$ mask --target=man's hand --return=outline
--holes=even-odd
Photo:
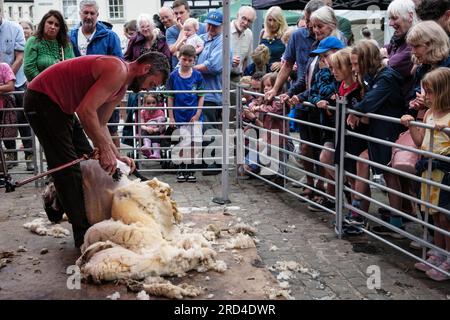
[[[130,172],[133,172],[136,168],[136,166],[134,160],[126,156],[119,155],[121,156],[117,156],[117,159],[127,164],[130,168],[131,169]]]
[[[106,171],[108,175],[113,175],[116,170],[117,164],[115,152],[111,148],[109,145],[107,145],[104,147],[99,148],[99,162],[102,169]]]

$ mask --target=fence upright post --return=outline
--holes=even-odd
[[[431,180],[432,170],[433,172],[432,165],[432,159],[433,161],[432,157],[428,158],[427,169],[426,178],[427,180]],[[434,129],[424,129],[427,130],[431,130],[430,135],[430,141],[429,152],[433,154],[434,136]],[[427,182],[426,189],[426,202],[430,204],[431,192],[431,185]],[[430,209],[427,205],[425,208],[424,222],[428,222],[429,219]],[[423,233],[423,237],[424,241],[427,241],[428,237],[428,229],[426,225],[424,225]],[[426,256],[427,248],[428,247],[424,246],[422,248],[422,257],[425,261],[426,260]]]
[[[335,126],[336,131],[335,133],[336,141],[339,141],[339,158],[339,162],[335,166],[335,187],[336,209],[336,215],[335,219],[336,223],[336,229],[339,239],[343,238],[342,237],[342,231],[343,209],[344,205],[343,201],[344,189],[344,172],[345,150],[345,135],[346,113],[347,99],[344,97],[339,97],[336,101],[336,122]],[[337,142],[335,146],[336,149]],[[336,153],[338,150],[335,150]]]
[[[236,87],[236,116],[235,123],[236,121],[235,130],[235,152],[233,153],[235,156],[235,176],[236,180],[238,179],[240,166],[244,161],[244,156],[245,152],[243,148],[243,129],[242,114],[243,110],[242,97],[242,87],[238,84]]]
[[[230,57],[230,0],[223,0],[223,59],[222,82],[222,106],[223,110],[222,115],[222,158],[222,197],[214,197],[212,201],[218,204],[222,204],[232,203],[229,199],[229,179],[228,175],[229,157],[229,137],[228,135],[230,131],[229,121],[230,111],[229,109],[230,105],[230,70],[231,72]]]

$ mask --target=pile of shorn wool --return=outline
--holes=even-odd
[[[84,277],[98,283],[102,281],[125,280],[141,280],[163,276],[181,276],[190,270],[204,271],[213,269],[223,271],[223,261],[216,261],[217,254],[212,248],[210,243],[199,233],[188,233],[180,230],[179,225],[182,218],[176,204],[171,198],[172,190],[169,185],[160,181],[155,178],[149,181],[129,180],[124,174],[119,182],[115,182],[103,172],[96,161],[88,161],[83,164],[83,172],[86,208],[90,222],[95,224],[87,231],[81,251],[82,255],[77,261]]]

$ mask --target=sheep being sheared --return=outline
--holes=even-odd
[[[110,194],[110,204],[107,197],[100,197],[101,205],[91,204],[88,208],[111,208],[111,219],[102,221],[95,224],[87,231],[82,248],[82,256],[76,261],[84,276],[96,282],[128,279],[141,280],[148,277],[174,275],[183,275],[190,270],[204,271],[212,269],[224,272],[224,263],[220,261],[215,261],[216,253],[211,247],[210,243],[200,234],[181,232],[178,225],[182,217],[178,210],[176,203],[171,199],[172,191],[169,185],[156,179],[144,182],[138,180],[130,181],[125,175],[118,184],[111,185],[109,190],[102,189],[107,181],[100,176],[100,172],[82,177],[88,180],[83,184],[89,187],[90,192]],[[88,216],[108,218],[104,213],[99,215],[88,210]],[[86,201],[94,201],[95,197],[90,193]],[[99,167],[90,171],[103,170],[96,164],[86,164]],[[100,188],[96,186],[97,182],[101,184]]]

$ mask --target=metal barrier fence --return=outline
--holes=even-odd
[[[161,94],[196,93],[200,94],[213,93],[223,93],[219,90],[175,91],[163,91],[157,90],[137,93],[138,106],[120,107],[115,109],[128,111],[133,113],[133,123],[108,123],[109,127],[117,126],[122,127],[128,126],[132,128],[132,135],[113,136],[113,140],[118,139],[131,141],[131,145],[121,144],[118,150],[132,157],[140,171],[145,173],[160,172],[218,171],[222,174],[222,195],[212,200],[220,204],[229,203],[229,187],[228,183],[229,171],[234,165],[233,147],[228,141],[233,141],[235,137],[234,131],[228,128],[235,126],[235,122],[229,119],[229,109],[225,110],[222,106],[203,106],[202,110],[221,110],[224,116],[217,121],[205,121],[201,122],[202,128],[207,126],[211,129],[202,132],[201,142],[195,144],[194,149],[200,151],[200,156],[196,154],[189,156],[178,156],[182,152],[191,148],[185,145],[179,146],[180,142],[190,138],[188,132],[175,131],[174,134],[169,134],[152,135],[151,138],[162,142],[159,147],[151,147],[160,151],[164,155],[159,159],[147,159],[142,152],[142,126],[147,124],[141,120],[141,110],[151,110],[160,109],[164,110],[166,117],[165,127],[169,128],[168,109],[197,109],[197,107],[167,107],[167,105],[154,107],[144,107],[142,98],[147,94]],[[20,159],[14,160],[8,159],[5,164],[10,167],[22,163],[33,162],[34,166],[33,174],[37,174],[46,170],[44,152],[31,129],[32,136],[19,139],[32,141],[32,148],[5,149],[5,154],[21,151],[32,152],[33,156],[32,160]],[[29,124],[6,124],[0,123],[0,128],[10,128],[29,127]],[[12,111],[23,112],[23,108],[0,109],[0,112]],[[13,174],[30,174],[30,171],[14,170]],[[16,141],[18,137],[2,138],[3,142]],[[176,127],[191,124],[190,122],[177,122]],[[207,168],[204,164],[220,164],[215,168]],[[180,164],[192,164],[192,167],[179,167]],[[124,97],[123,103],[128,103],[127,98],[131,92]],[[235,106],[230,106],[230,109],[235,109]],[[11,92],[22,94],[24,92]],[[37,187],[39,182],[35,181]]]
[[[430,189],[434,186],[450,192],[450,187],[431,180],[432,160],[436,159],[446,162],[450,162],[448,157],[432,153],[433,138],[430,143],[430,150],[421,150],[345,130],[345,115],[352,113],[356,115],[385,121],[389,123],[399,124],[399,119],[373,114],[362,114],[346,108],[346,101],[338,100],[336,107],[329,107],[335,114],[335,128],[288,117],[284,109],[282,114],[265,113],[266,116],[282,120],[283,124],[281,132],[260,127],[243,119],[242,95],[247,93],[257,97],[264,95],[241,89],[236,90],[236,106],[229,109],[236,109],[236,121],[230,121],[228,108],[223,109],[222,106],[202,107],[206,109],[223,111],[223,121],[211,122],[203,122],[203,124],[219,127],[222,131],[205,132],[202,137],[208,139],[214,138],[213,147],[209,149],[206,145],[196,146],[202,150],[202,157],[177,158],[172,156],[180,138],[186,138],[182,133],[154,136],[154,138],[170,140],[166,146],[160,146],[158,150],[165,151],[165,156],[161,159],[147,159],[141,154],[142,125],[145,125],[140,116],[140,110],[149,109],[176,109],[165,106],[151,108],[142,106],[142,99],[138,99],[139,103],[137,107],[121,107],[117,109],[135,112],[133,123],[120,123],[119,126],[131,125],[133,134],[117,137],[121,139],[132,139],[133,145],[121,146],[120,151],[131,154],[142,172],[205,171],[217,170],[199,166],[192,168],[167,168],[164,164],[179,161],[196,161],[198,165],[205,162],[219,163],[222,176],[222,196],[214,199],[215,203],[229,203],[229,170],[234,166],[236,170],[236,178],[243,167],[247,174],[257,178],[335,216],[336,232],[340,239],[343,235],[343,223],[350,223],[344,214],[344,210],[351,210],[361,215],[368,221],[388,228],[400,235],[417,242],[422,246],[422,253],[420,257],[398,245],[383,238],[363,226],[353,226],[362,232],[427,265],[440,271],[449,276],[450,274],[425,261],[427,250],[431,249],[449,257],[449,252],[433,244],[428,241],[428,229],[450,237],[450,232],[436,226],[429,222],[430,208],[450,216],[450,211],[432,204],[430,200]],[[359,138],[391,147],[395,147],[417,153],[428,158],[428,165],[426,179],[418,176],[394,169],[345,152],[345,135]],[[323,162],[307,157],[288,149],[289,142],[294,142],[329,152],[334,153],[335,149],[293,137],[289,133],[288,121],[292,121],[300,125],[313,127],[334,133],[340,141],[339,160],[336,164]],[[427,202],[346,171],[342,165],[346,159],[351,159],[427,185]],[[415,217],[356,191],[346,186],[345,182],[348,177],[406,199],[417,205],[425,206],[424,216]],[[405,219],[419,224],[424,230],[421,237],[396,227],[369,213],[346,203],[344,197],[344,193],[350,193]],[[45,171],[45,162],[43,151],[32,132],[31,137],[21,137],[20,140],[28,139],[32,141],[32,148],[23,149],[19,148],[11,149],[6,152],[30,151],[34,154],[33,160],[8,160],[6,164],[13,164],[33,162],[35,174]],[[335,210],[325,207],[287,188],[288,182],[307,188],[335,203]],[[306,184],[291,176],[289,171],[314,178],[334,187],[335,193],[331,194]],[[308,161],[314,165],[334,172],[334,179],[325,177],[314,171],[310,172],[289,163],[289,157],[299,160]],[[247,163],[257,166],[263,173],[255,173],[247,170],[242,166]],[[434,131],[431,126],[416,121],[410,124]],[[0,124],[0,128],[29,126],[27,124]],[[182,93],[188,91],[149,91],[156,94]],[[222,91],[189,91],[189,93],[222,93]],[[22,108],[0,109],[0,113],[10,110],[21,112]],[[26,171],[14,170],[14,174],[31,173]],[[216,152],[205,157],[205,150]],[[20,138],[4,138],[3,141],[16,140]],[[245,132],[241,129],[245,126],[249,130]],[[249,153],[255,155],[252,159],[248,157]],[[147,93],[138,93],[141,97]],[[166,155],[170,150],[172,155]],[[269,142],[265,137],[270,136]],[[20,94],[24,92],[13,92]],[[113,126],[118,124],[107,124]]]
[[[255,145],[256,139],[251,135],[245,134],[236,136],[240,140],[235,144],[242,149],[236,151],[237,155],[248,154],[244,163],[249,163],[266,172],[258,173],[244,169],[246,174],[264,181],[273,187],[278,188],[301,200],[321,209],[326,212],[335,215],[335,231],[340,239],[344,234],[343,225],[349,225],[350,221],[345,217],[344,210],[351,210],[361,215],[369,223],[384,226],[399,235],[420,244],[422,251],[420,256],[408,251],[397,243],[388,240],[375,233],[366,225],[352,224],[360,233],[364,233],[421,262],[450,276],[448,272],[433,265],[425,260],[429,249],[450,258],[450,253],[429,241],[428,231],[431,230],[449,238],[450,232],[439,227],[429,222],[430,209],[438,210],[450,219],[450,211],[430,203],[430,188],[434,186],[446,191],[450,191],[450,186],[439,183],[431,180],[432,164],[433,158],[449,163],[449,157],[433,153],[433,137],[430,142],[430,150],[422,150],[360,134],[346,130],[346,115],[351,113],[359,116],[386,121],[386,125],[393,124],[400,124],[400,119],[388,117],[370,113],[364,114],[347,108],[346,100],[337,99],[335,107],[328,107],[334,112],[335,122],[335,127],[330,127],[302,120],[286,117],[285,114],[264,113],[264,116],[282,120],[288,127],[288,121],[292,121],[302,126],[309,126],[334,133],[339,141],[339,159],[336,164],[324,163],[315,159],[298,154],[286,149],[285,143],[280,145],[259,140],[259,145]],[[345,152],[345,135],[388,146],[417,153],[428,159],[426,179]],[[346,171],[343,164],[348,159],[356,161],[417,182],[426,184],[426,201],[380,184],[376,182]],[[345,201],[345,193],[353,195],[372,204],[389,211],[407,221],[419,224],[423,231],[422,235],[418,236],[401,228],[396,227],[372,214],[355,207]],[[351,178],[389,193],[411,201],[414,205],[415,216],[394,208],[390,205],[367,196],[350,188],[345,182],[347,178]],[[259,127],[247,121],[237,121],[238,125],[268,133],[272,136],[276,136],[285,141],[289,139],[300,144],[334,153],[335,149],[290,136],[288,132],[273,131]],[[313,191],[317,194],[335,203],[335,208],[331,209],[309,199],[287,187],[287,182],[291,182]],[[307,161],[318,167],[325,168],[334,172],[334,180],[315,172],[308,171],[286,162],[286,157],[293,157],[297,159]],[[293,178],[291,174],[286,174],[287,170],[291,173],[295,173],[305,175],[334,186],[335,192],[331,194]],[[241,94],[249,94],[255,97],[264,95],[242,89],[237,102],[237,117],[242,119],[244,108],[240,100]],[[260,161],[261,158],[278,163],[279,170],[271,169]],[[431,138],[433,136],[434,128],[421,122],[411,122],[411,125],[431,130]],[[267,149],[283,154],[280,161],[268,154]],[[426,206],[422,217],[418,209],[419,205]],[[450,129],[445,129],[445,133],[450,133]],[[268,172],[276,178],[267,176]],[[262,152],[261,145],[265,148]]]

